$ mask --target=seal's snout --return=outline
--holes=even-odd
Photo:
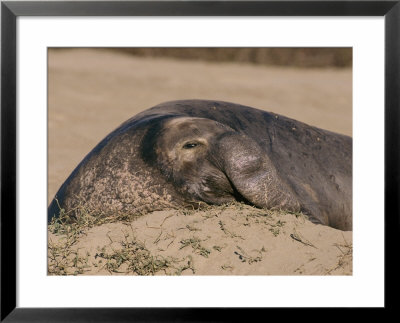
[[[285,209],[295,212],[300,211],[300,204],[294,197],[294,195],[279,177],[275,167],[266,154],[255,141],[245,135],[237,133],[229,133],[220,137],[218,142],[219,158],[222,158],[223,169],[234,191],[235,198],[258,207]]]

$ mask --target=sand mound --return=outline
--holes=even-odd
[[[68,229],[62,234],[54,234],[49,229],[49,274],[111,275],[352,275],[352,232],[345,232],[328,227],[311,223],[304,215],[262,210],[240,204],[226,206],[211,207],[201,211],[159,211],[147,214],[131,222],[109,223],[85,229]]]

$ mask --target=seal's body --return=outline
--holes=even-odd
[[[118,213],[137,214],[168,208],[176,208],[204,203],[211,204],[220,204],[238,200],[263,208],[273,208],[308,214],[313,221],[343,230],[352,230],[352,138],[314,127],[279,115],[232,103],[200,100],[187,100],[163,103],[145,111],[128,120],[101,141],[81,162],[61,187],[49,208],[48,219],[58,215],[60,207],[71,213],[78,207],[107,216]]]

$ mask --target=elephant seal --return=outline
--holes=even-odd
[[[200,100],[184,100],[163,103],[140,113],[122,124],[99,143],[75,169],[58,191],[48,210],[48,221],[58,216],[61,208],[73,215],[78,206],[107,217],[117,214],[139,214],[169,208],[178,208],[202,204],[220,204],[235,201],[242,201],[260,208],[279,209],[307,214],[313,222],[344,230],[352,230],[352,141],[351,137],[320,129],[277,114],[227,102]]]

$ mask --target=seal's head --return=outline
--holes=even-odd
[[[156,134],[158,138],[152,148],[155,154],[155,162],[163,175],[174,185],[176,190],[185,197],[186,201],[193,203],[203,202],[211,204],[220,204],[235,201],[244,201],[262,207],[284,207],[294,210],[299,210],[298,202],[288,199],[289,188],[285,191],[277,179],[276,170],[266,155],[254,140],[243,133],[236,131],[228,126],[211,119],[190,117],[177,117],[165,121],[159,132]]]
[[[235,191],[225,173],[223,165],[218,157],[218,153],[216,150],[215,144],[220,136],[230,132],[235,132],[231,128],[213,120],[201,118],[180,117],[169,120],[164,124],[155,148],[157,156],[157,162],[162,173],[169,181],[173,182],[177,190],[182,194],[190,201],[203,201],[207,203],[218,204],[228,202],[235,200]]]

